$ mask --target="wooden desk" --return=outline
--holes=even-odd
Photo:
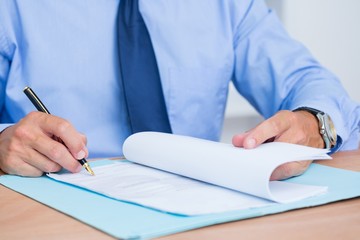
[[[291,211],[283,213],[217,225],[172,235],[160,238],[161,240],[170,239],[278,239],[360,239],[360,198],[358,198],[337,202],[322,206]],[[114,239],[103,233],[68,216],[6,188],[0,185],[0,239]],[[317,162],[326,165],[356,171],[360,171],[360,150],[355,151],[343,152],[333,155],[333,160]]]

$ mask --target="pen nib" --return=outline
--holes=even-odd
[[[95,176],[95,174],[88,163],[86,163],[83,165],[88,172],[93,176]]]

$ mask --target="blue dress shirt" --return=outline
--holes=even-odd
[[[274,13],[260,0],[153,0],[149,1],[143,0],[140,4],[140,10],[150,34],[158,64],[167,108],[173,132],[218,141],[222,127],[229,82],[233,81],[238,91],[266,118],[283,109],[291,110],[303,106],[319,109],[331,115],[342,142],[342,150],[357,148],[359,140],[360,106],[351,101],[335,76],[319,64],[301,44],[290,38]],[[0,129],[17,122],[34,108],[22,91],[25,86],[31,86],[53,114],[69,120],[80,131],[87,135],[90,157],[118,156],[122,154],[122,143],[130,133],[123,94],[123,88],[119,79],[116,20],[119,1],[115,0],[0,0]]]

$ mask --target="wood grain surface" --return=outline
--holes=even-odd
[[[188,239],[205,239],[209,240],[228,239],[338,239],[360,239],[360,198],[358,198],[337,202],[321,206],[295,210],[283,213],[217,225],[180,233],[159,238],[163,240]],[[89,240],[96,239],[113,239],[112,237],[100,231],[20,194],[0,185],[0,239],[85,239]],[[355,151],[340,152],[333,155],[334,160],[317,161],[317,163],[338,168],[356,171],[360,171],[360,150]]]

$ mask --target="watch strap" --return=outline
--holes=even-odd
[[[300,111],[306,111],[310,113],[316,117],[316,116],[319,112],[321,114],[325,114],[325,113],[319,110],[313,108],[307,107],[300,107],[294,110],[293,111],[293,112]]]

